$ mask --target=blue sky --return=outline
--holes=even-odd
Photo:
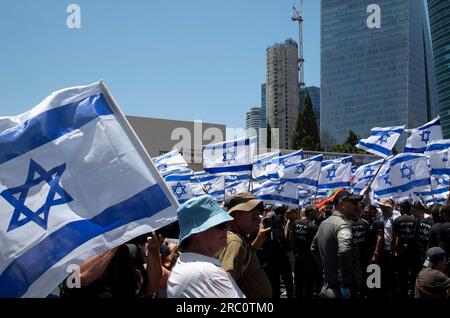
[[[297,25],[290,20],[294,0],[133,0],[128,1],[110,0],[2,0],[2,9],[0,13],[0,116],[16,115],[29,109],[55,90],[66,87],[87,84],[103,79],[125,114],[182,120],[202,120],[206,122],[221,123],[233,128],[245,126],[245,113],[251,106],[260,106],[260,86],[265,80],[265,48],[277,42],[283,42],[288,38],[298,39]],[[305,84],[320,86],[320,0],[306,0],[304,4]],[[68,29],[66,25],[66,7],[74,2],[81,7],[81,29]]]

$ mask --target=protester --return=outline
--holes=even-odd
[[[241,298],[245,297],[235,282],[220,266],[220,261],[213,256],[226,245],[228,224],[233,218],[226,213],[212,196],[205,195],[189,200],[180,206],[177,212],[180,229],[180,255],[169,276],[167,294],[169,298]]]
[[[424,263],[425,268],[421,270],[417,277],[415,287],[415,298],[426,298],[437,299],[439,298],[444,299],[448,298],[450,291],[450,278],[445,275],[445,269],[448,263],[448,259],[444,250],[439,247],[432,247],[427,252],[427,257]]]

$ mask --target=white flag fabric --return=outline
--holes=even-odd
[[[288,167],[294,165],[298,163],[302,160],[303,152],[303,150],[298,150],[291,153],[281,156],[277,157],[273,157],[270,161],[270,164],[266,166],[266,169],[268,177],[274,181],[278,180],[280,177],[278,172],[286,167]]]
[[[368,187],[375,175],[383,161],[383,158],[374,162],[358,167],[352,176],[351,187],[354,193],[362,194],[364,190]]]
[[[31,110],[15,117],[0,117],[0,297],[45,297],[68,276],[68,265],[81,264],[91,257],[172,222],[176,219],[177,203],[131,128],[101,82],[90,85],[64,89],[53,93]]]
[[[319,177],[317,196],[318,198],[322,197],[326,197],[328,193],[334,190],[341,188],[346,188],[350,187],[350,181],[352,176],[351,172],[352,166],[352,156],[326,161],[322,161],[321,167],[321,171]]]
[[[169,152],[161,156],[152,159],[154,162],[161,175],[164,176],[174,173],[179,173],[188,172],[192,170],[187,163],[178,150],[174,150]]]
[[[238,193],[243,192],[248,192],[249,190],[249,186],[250,178],[248,173],[240,173],[242,174],[230,175],[225,178],[225,200],[227,200]]]
[[[223,202],[225,198],[224,196],[225,186],[225,179],[223,176],[211,175],[204,176],[200,176],[197,180],[194,176],[191,180],[192,185],[191,186],[191,190],[194,194],[194,196],[199,196],[198,192],[202,196],[204,193],[203,189],[210,195],[214,197],[218,202],[219,204]]]
[[[427,147],[425,153],[429,160],[430,168],[432,191],[437,203],[441,204],[445,202],[449,194],[448,188],[450,184],[450,162],[449,158],[450,144],[450,140],[438,140],[430,142]],[[434,202],[425,202],[429,204]]]
[[[416,153],[424,153],[428,144],[432,141],[444,139],[443,138],[442,132],[439,115],[438,117],[420,127],[413,129],[407,129],[406,132],[411,134],[409,138],[407,139],[404,151],[405,153],[409,152]]]
[[[266,203],[270,203],[275,204],[277,203],[293,207],[298,207],[298,186],[294,183],[287,181],[283,182],[271,181],[267,181],[257,188],[255,188],[253,193],[257,199],[262,200]]]
[[[323,158],[323,154],[302,160],[297,164],[292,165],[285,168],[280,171],[280,181],[284,182],[288,181],[297,185],[298,187],[298,192],[299,204],[301,207],[305,207],[314,203],[314,198],[316,195],[319,175],[321,170],[321,165]]]
[[[213,174],[218,174],[225,175],[248,171],[250,171],[253,163],[256,152],[256,137],[246,138],[248,137],[220,143],[204,145],[203,148],[203,167],[206,172]]]
[[[253,164],[252,175],[253,181],[258,182],[260,182],[265,181],[269,179],[267,167],[268,166],[270,165],[270,161],[275,157],[279,157],[283,154],[281,152],[275,151],[277,152],[266,153],[256,156]]]
[[[373,189],[375,197],[378,199],[383,198],[391,198],[397,201],[409,199],[411,195],[422,197],[424,201],[429,200],[431,196],[430,179],[430,172],[427,157],[423,154],[404,153],[395,156],[391,159],[386,161],[375,180]]]
[[[404,131],[405,125],[404,126],[388,127],[383,128],[377,127],[371,129],[371,136],[366,139],[360,140],[356,146],[357,147],[366,151],[382,157],[386,157],[390,154],[398,139]]]

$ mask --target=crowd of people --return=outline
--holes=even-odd
[[[303,299],[326,298],[447,298],[450,291],[450,270],[447,259],[450,254],[450,203],[428,207],[421,202],[400,201],[384,198],[375,206],[368,196],[357,195],[342,189],[320,207],[314,206],[298,209],[266,204],[245,191],[232,197],[221,207],[212,196],[206,194],[189,200],[178,208],[178,222],[151,234],[139,237],[128,243],[96,256],[82,265],[80,270],[81,288],[70,289],[65,282],[60,285],[60,297],[91,298],[102,297],[125,298],[143,297],[180,298],[281,298],[283,284],[286,297]],[[169,240],[164,237],[175,237],[179,240]]]

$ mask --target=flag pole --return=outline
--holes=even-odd
[[[363,193],[363,196],[365,196],[370,188],[375,179],[383,166],[386,161],[390,156],[390,152],[389,155],[385,157],[372,179],[368,186],[365,189]]]
[[[201,186],[203,191],[204,191],[205,194],[209,194],[207,189],[206,189],[202,183],[199,179],[194,170],[191,170],[194,177]]]

